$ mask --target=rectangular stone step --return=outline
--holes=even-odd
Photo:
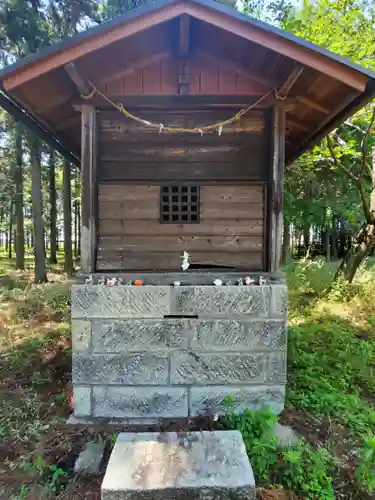
[[[229,500],[255,500],[255,484],[254,477],[240,431],[203,431],[201,432],[135,433],[120,433],[112,452],[101,488],[101,500]]]

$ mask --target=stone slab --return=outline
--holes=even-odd
[[[72,318],[76,319],[85,318],[163,318],[164,315],[170,314],[170,287],[164,286],[144,286],[140,287],[132,286],[117,286],[109,287],[102,285],[72,285],[72,301],[71,306]]]
[[[103,321],[92,321],[92,346],[93,352],[120,352],[167,349],[186,349],[188,346],[188,339],[190,330],[188,320],[143,320]]]
[[[92,408],[91,407],[91,386],[81,386],[73,385],[73,399],[74,411],[75,415],[79,417],[83,417],[90,416]]]
[[[277,352],[266,352],[239,354],[227,353],[215,353],[185,351],[177,352],[171,352],[171,371],[170,378],[172,384],[205,385],[262,383],[272,382],[279,383],[284,383],[286,378],[285,354],[283,351]]]
[[[203,431],[184,433],[123,433],[119,435],[111,455],[101,489],[101,500],[229,500],[250,500],[255,498],[255,484],[254,477],[240,431]]]
[[[98,417],[121,418],[179,418],[188,416],[188,389],[179,387],[121,387],[111,386],[107,387],[93,386],[93,416]]]
[[[267,320],[239,321],[238,320],[209,320],[196,321],[195,325],[197,333],[192,339],[192,349],[231,351],[249,351],[279,348],[286,348],[286,323],[282,320]]]
[[[270,295],[270,287],[266,286],[243,287],[241,286],[225,286],[221,287],[213,286],[183,286],[171,289],[172,299],[172,314],[186,314],[199,315],[200,318],[223,318],[232,317],[235,315],[247,315],[261,317],[267,317],[269,313]]]
[[[84,448],[79,455],[74,465],[74,472],[77,473],[98,474],[99,470],[103,457],[104,453],[105,443],[102,437],[98,436],[98,441],[91,441],[87,442]]]
[[[278,446],[282,448],[287,448],[292,446],[299,442],[300,438],[298,436],[291,427],[282,425],[277,421],[275,428],[275,433]]]
[[[74,318],[71,322],[72,342],[72,348],[73,352],[86,352],[90,350],[91,346],[91,326],[90,321],[86,320],[75,320]]]
[[[271,287],[271,313],[272,317],[282,317],[286,318],[287,316],[288,302],[287,285],[275,285]]]
[[[241,413],[247,409],[256,410],[266,406],[275,414],[279,414],[284,409],[285,391],[284,386],[259,386],[258,385],[245,387],[237,386],[206,386],[202,387],[198,386],[190,388],[190,414],[193,416],[207,414],[208,412],[221,415],[226,413],[229,410],[236,413]]]
[[[168,359],[167,354],[159,353],[146,353],[141,353],[124,355],[118,354],[91,354],[73,353],[72,358],[72,376],[74,384],[101,384],[106,385],[111,384],[134,385],[160,385],[167,384],[169,376],[168,371]]]

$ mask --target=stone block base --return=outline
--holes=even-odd
[[[203,432],[175,433],[123,433],[119,435],[111,455],[101,489],[101,500],[228,500],[255,500],[255,480],[240,431],[205,431]]]
[[[218,287],[207,285],[173,287],[164,285],[139,287],[129,286],[106,287],[101,285],[73,285],[72,290],[72,324],[74,413],[77,418],[142,419],[174,419],[200,415],[208,412],[225,413],[230,399],[232,411],[240,411],[268,406],[277,414],[283,409],[286,378],[287,314],[286,284],[274,281],[271,285],[253,286],[226,286]]]

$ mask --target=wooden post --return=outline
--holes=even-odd
[[[269,220],[269,272],[276,272],[280,269],[282,256],[283,224],[283,209],[284,187],[285,142],[285,111],[284,104],[281,102],[275,105],[273,109],[271,139],[271,170],[269,190],[269,207],[270,211]]]
[[[83,273],[91,273],[95,271],[96,263],[96,246],[97,242],[96,233],[96,216],[95,212],[96,202],[96,154],[96,110],[94,106],[85,104],[81,106],[82,128],[81,174],[82,178],[82,206],[81,259],[81,268]]]

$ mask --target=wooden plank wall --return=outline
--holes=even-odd
[[[268,157],[265,137],[263,116],[258,113],[234,125],[232,131],[226,130],[219,138],[218,133],[186,135],[152,132],[115,114],[103,113],[100,120],[98,181],[98,227],[97,270],[180,270],[183,250],[191,254],[190,262],[203,267],[212,265],[257,270],[264,270],[264,215]],[[200,224],[160,224],[160,184],[183,181],[200,184]],[[207,123],[218,121],[223,113],[200,112],[194,123],[209,119]],[[190,113],[177,113],[162,118],[182,125],[187,122],[181,120]]]
[[[189,60],[188,82],[190,94],[234,94],[261,95],[267,91],[264,85],[259,84],[245,74],[245,71],[237,71],[223,62],[213,61],[210,56],[204,57],[197,55]],[[106,83],[105,88],[106,93],[114,95],[135,94],[178,94],[178,80],[180,61],[175,58],[169,57],[162,60],[148,63],[144,67],[136,68],[128,74],[114,79]]]

